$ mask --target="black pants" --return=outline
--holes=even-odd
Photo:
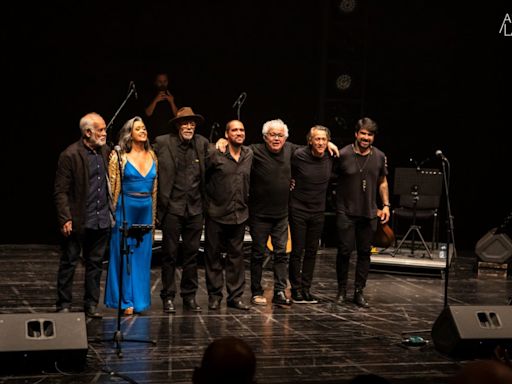
[[[222,224],[208,217],[206,219],[206,254],[205,261],[206,283],[209,296],[215,296],[222,297],[222,290],[224,285],[223,264],[225,269],[226,278],[227,302],[239,300],[243,294],[245,283],[245,270],[244,265],[243,242],[245,231],[245,223],[241,224]],[[221,258],[221,246],[225,244],[226,256],[224,262]]]
[[[356,248],[357,254],[357,258],[354,287],[356,289],[361,289],[365,288],[370,266],[371,246],[377,224],[377,218],[373,219],[362,217],[346,215],[344,212],[337,212],[336,219],[338,239],[338,246],[336,266],[338,285],[339,289],[347,287],[349,264],[351,254]]]
[[[289,263],[289,276],[291,288],[296,290],[305,289],[309,289],[311,286],[314,270],[317,252],[324,222],[324,212],[311,213],[295,209],[290,210],[289,218],[292,244],[292,250]]]
[[[85,264],[84,299],[84,307],[88,307],[92,305],[97,305],[99,301],[102,264],[110,237],[110,228],[96,230],[90,229],[86,229],[84,233],[80,235],[74,233],[64,239],[62,246],[62,252],[60,260],[57,281],[57,294],[58,296],[56,304],[57,309],[70,308],[72,301],[72,291],[74,275],[81,253]]]
[[[287,285],[287,262],[286,246],[288,235],[288,217],[281,218],[277,219],[252,216],[250,219],[250,232],[252,240],[251,267],[251,291],[253,296],[262,295],[263,289],[261,284],[263,265],[268,237],[270,236],[273,248],[274,258],[273,262],[274,282],[274,291],[284,291]]]
[[[180,295],[183,297],[195,296],[198,286],[197,259],[203,225],[203,215],[183,216],[179,216],[167,213],[162,221],[162,289],[160,295],[163,300],[174,299],[176,292],[176,270],[179,240],[181,234],[182,239],[183,259],[181,285],[180,286]]]

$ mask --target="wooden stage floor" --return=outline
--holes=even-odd
[[[370,309],[361,309],[352,304],[336,307],[335,253],[334,249],[322,249],[318,256],[312,291],[322,300],[316,305],[295,304],[286,309],[269,306],[252,306],[249,312],[226,308],[224,300],[220,311],[208,311],[203,267],[199,270],[200,284],[197,299],[203,310],[199,313],[183,312],[181,300],[176,299],[177,313],[170,315],[163,313],[159,293],[161,286],[157,257],[152,269],[152,307],[145,314],[121,318],[121,330],[126,339],[155,340],[156,344],[123,341],[119,344],[124,356],[118,357],[113,339],[117,326],[116,310],[101,308],[105,316],[102,320],[86,319],[87,355],[85,368],[78,371],[60,371],[51,367],[33,372],[28,366],[26,371],[1,373],[0,383],[190,383],[193,369],[198,365],[205,347],[214,339],[227,335],[240,336],[251,345],[257,356],[257,383],[345,383],[358,374],[372,373],[384,376],[393,383],[445,383],[466,362],[450,359],[435,350],[430,333],[433,323],[444,307],[444,278],[439,275],[427,276],[396,273],[392,270],[371,272],[365,294],[371,305]],[[52,319],[56,293],[55,282],[59,253],[57,247],[37,245],[2,245],[0,249],[0,328],[3,314],[30,314]],[[460,254],[453,261],[449,276],[448,303],[454,305],[502,306],[509,310],[508,300],[512,293],[511,278],[489,275],[479,277],[475,269],[476,257],[471,254]],[[74,310],[81,311],[83,267],[79,266],[75,277]],[[272,292],[272,271],[264,270],[265,294],[270,303]],[[426,342],[425,346],[409,346],[404,341],[411,336],[421,336]],[[249,273],[246,269],[247,282],[244,299],[249,302]],[[63,335],[59,335],[65,349],[66,341]],[[353,281],[353,268],[349,276]]]

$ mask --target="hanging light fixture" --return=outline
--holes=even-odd
[[[345,91],[349,89],[352,83],[352,77],[348,74],[342,74],[337,77],[336,81],[336,85],[337,89],[341,91]]]
[[[339,2],[338,9],[343,13],[350,13],[354,11],[356,7],[357,3],[357,1],[355,0],[342,0]]]

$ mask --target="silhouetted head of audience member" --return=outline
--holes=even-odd
[[[470,362],[465,365],[461,369],[450,382],[450,384],[499,384],[512,383],[512,367],[503,362],[496,360],[479,360]]]
[[[206,349],[203,355],[201,366],[195,369],[193,375],[193,384],[211,384],[215,383],[232,384],[255,384],[256,357],[250,346],[240,338],[228,336],[213,341]]]
[[[375,374],[362,374],[355,376],[351,381],[350,379],[350,384],[390,384],[390,381],[389,381],[383,377]]]

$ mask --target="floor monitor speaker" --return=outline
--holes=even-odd
[[[467,359],[491,357],[498,346],[509,350],[512,346],[512,306],[446,306],[433,324],[431,335],[435,348],[440,352],[455,359]]]
[[[0,314],[0,358],[2,371],[22,371],[66,369],[78,369],[84,366],[88,347],[86,327],[86,318],[84,312],[72,312],[68,313],[40,313]]]

